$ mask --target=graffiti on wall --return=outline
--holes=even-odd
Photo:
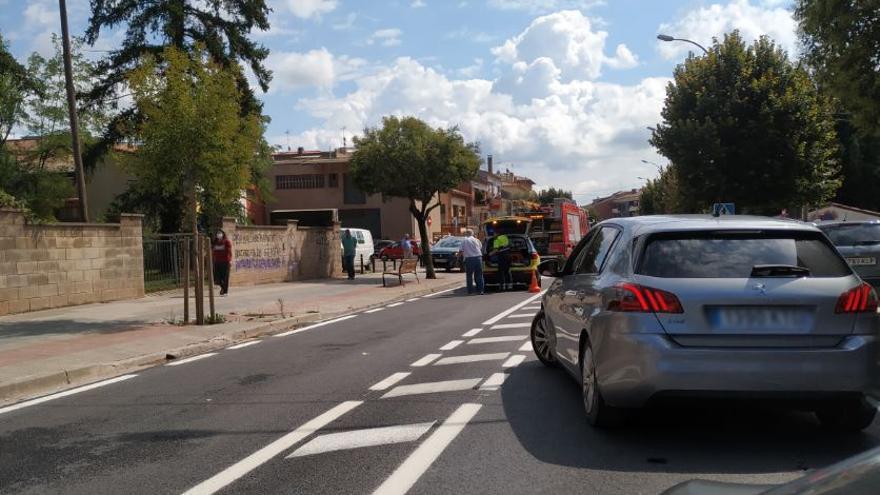
[[[254,270],[263,271],[284,269],[288,257],[286,246],[287,232],[259,231],[251,231],[241,230],[235,232],[233,236],[233,249],[235,256],[234,264],[236,270]]]

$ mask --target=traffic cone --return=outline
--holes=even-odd
[[[538,284],[537,276],[536,275],[537,271],[535,270],[536,271],[532,271],[531,281],[528,290],[528,292],[533,293],[537,293],[541,291],[541,289]]]

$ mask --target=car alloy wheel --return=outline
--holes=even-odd
[[[532,323],[531,334],[531,342],[536,355],[543,364],[547,366],[555,366],[557,361],[552,352],[549,332],[547,331],[546,322],[543,311],[537,314]]]
[[[583,401],[588,420],[591,425],[602,428],[615,427],[620,426],[624,421],[624,411],[606,404],[599,389],[596,368],[595,357],[591,345],[587,341],[582,352],[581,363],[581,376]]]
[[[595,369],[593,361],[593,355],[591,347],[587,346],[584,350],[582,358],[582,383],[583,399],[586,412],[588,416],[593,416],[596,405],[596,394],[597,390]]]

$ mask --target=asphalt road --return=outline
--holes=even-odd
[[[756,409],[747,403],[643,411],[622,430],[598,431],[586,425],[577,384],[560,371],[543,367],[526,348],[529,317],[538,303],[527,292],[468,297],[459,290],[335,321],[286,336],[271,337],[171,366],[161,366],[89,390],[10,410],[0,408],[0,493],[333,493],[505,493],[656,494],[678,482],[695,478],[776,484],[880,444],[880,424],[859,435],[842,436],[824,432],[811,416],[784,410]]]

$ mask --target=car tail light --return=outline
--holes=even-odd
[[[680,302],[676,295],[670,292],[629,283],[617,285],[618,296],[608,303],[608,311],[627,312],[681,313],[684,312]]]
[[[863,282],[862,284],[842,294],[838,300],[835,310],[836,313],[851,313],[876,312],[878,305],[878,298],[876,293],[868,283]]]

